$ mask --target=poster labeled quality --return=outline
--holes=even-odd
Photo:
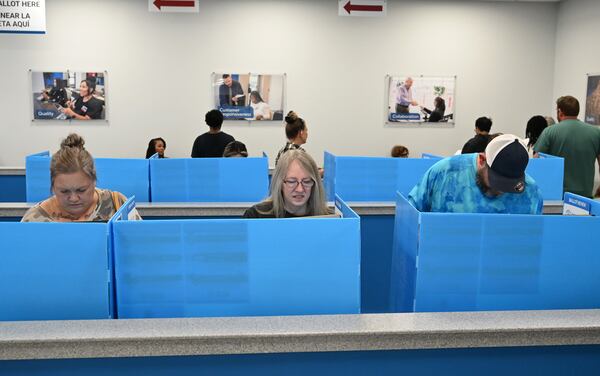
[[[46,23],[45,0],[11,0],[9,1],[0,1],[0,33],[14,33],[37,34],[44,34],[46,31]]]
[[[260,121],[283,120],[283,115],[285,99],[285,75],[274,75],[247,73],[242,74],[236,73],[214,73],[212,79],[215,108],[219,109],[223,114],[225,120],[243,120]]]
[[[585,122],[589,124],[600,125],[600,74],[595,75],[588,75],[587,91],[586,100]]]
[[[387,117],[388,123],[408,125],[423,125],[431,123],[442,123],[447,126],[454,126],[454,97],[456,76],[387,76],[388,96]],[[434,126],[437,124],[429,124]]]
[[[106,120],[106,93],[105,84],[106,72],[80,72],[64,71],[62,72],[31,72],[33,108],[33,120]]]

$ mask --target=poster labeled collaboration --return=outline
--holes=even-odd
[[[387,76],[388,95],[387,104],[387,118],[388,124],[398,124],[415,126],[428,124],[433,125],[454,125],[455,87],[456,76],[407,76]]]
[[[106,120],[106,88],[105,84],[106,72],[77,72],[69,71],[49,72],[31,72],[33,111],[32,120]]]
[[[212,79],[214,106],[222,112],[225,120],[241,120],[262,121],[283,120],[283,116],[285,100],[285,75],[271,75],[247,73],[243,74],[235,73],[214,73]]]

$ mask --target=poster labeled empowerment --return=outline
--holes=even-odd
[[[106,88],[105,84],[106,72],[75,72],[71,71],[51,72],[40,72],[32,71],[31,75],[33,107],[33,120],[106,120]]]
[[[454,110],[455,76],[387,76],[388,94],[387,117],[388,124],[417,125],[423,125],[427,123],[442,123],[453,127],[454,119]]]
[[[588,77],[586,98],[585,121],[586,123],[596,125],[600,125],[600,74],[594,75],[589,74]]]
[[[285,97],[285,75],[277,75],[246,73],[242,74],[236,73],[213,73],[212,82],[215,107],[223,113],[225,120],[251,120],[258,121],[283,120]]]

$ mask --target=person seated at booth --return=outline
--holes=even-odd
[[[327,215],[332,214],[326,203],[326,194],[321,180],[319,176],[319,171],[315,162],[309,154],[300,150],[290,150],[282,155],[272,177],[270,190],[271,194],[267,199],[253,206],[245,211],[243,218],[282,218]]]
[[[475,125],[475,131],[476,135],[465,143],[463,147],[461,152],[462,154],[473,153],[480,153],[484,151],[490,140],[489,135],[492,125],[492,120],[487,117],[481,117],[476,120]]]
[[[404,146],[400,145],[396,145],[392,148],[391,153],[391,157],[398,158],[408,158],[409,156],[409,149]]]
[[[244,158],[248,157],[248,152],[246,146],[242,142],[238,141],[233,141],[226,145],[223,155],[223,157],[227,158],[236,157],[240,157]]]
[[[71,134],[62,141],[60,149],[52,157],[50,167],[51,189],[54,195],[30,208],[23,217],[21,222],[57,222],[108,221],[123,204],[126,200],[125,196],[118,192],[96,188],[96,172],[93,158],[84,147],[84,140],[78,134]],[[134,208],[132,212],[133,219],[142,219]]]
[[[154,138],[150,140],[147,150],[146,155],[146,159],[150,158],[152,156],[157,153],[158,153],[158,158],[165,158],[164,153],[164,152],[166,148],[166,142],[163,138],[159,137],[158,138]]]
[[[209,131],[197,137],[194,142],[191,154],[191,158],[215,158],[222,157],[224,152],[225,146],[229,143],[235,140],[233,136],[221,131],[222,124],[224,119],[222,113],[218,110],[214,109],[207,112],[205,116],[205,122],[209,127]]]
[[[483,153],[463,154],[443,159],[430,167],[421,180],[409,193],[408,199],[418,211],[427,212],[486,213],[542,214],[543,201],[537,183],[525,172],[529,159],[525,142],[514,135],[505,134],[492,139]]]

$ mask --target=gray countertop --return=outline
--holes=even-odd
[[[560,310],[556,311],[520,311],[346,315],[266,317],[112,320],[0,322],[0,360],[159,356],[342,351],[356,351],[453,348],[600,344],[600,310]]]
[[[198,217],[209,216],[238,217],[242,215],[245,210],[254,204],[250,202],[226,203],[148,203],[143,202],[135,204],[142,217]],[[348,202],[349,206],[359,215],[395,215],[395,202]],[[0,217],[22,217],[28,208],[32,206],[32,203],[0,203]],[[562,214],[562,201],[544,201],[544,214]]]

